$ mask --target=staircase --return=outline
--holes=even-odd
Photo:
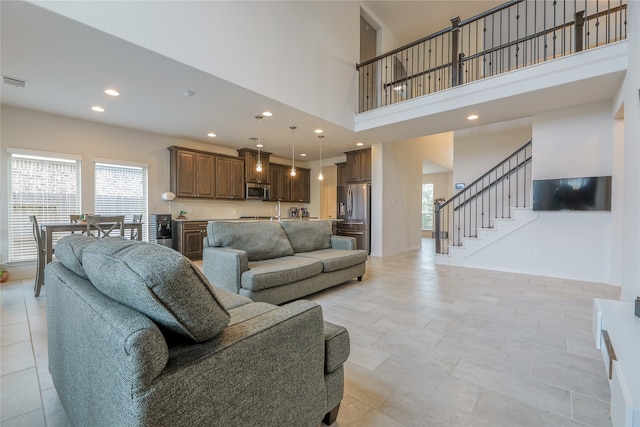
[[[486,248],[522,227],[535,220],[538,216],[532,209],[530,201],[531,181],[532,142],[530,141],[444,203],[436,203],[434,215],[435,220],[434,235],[436,242],[436,263],[464,267],[466,258]]]
[[[435,263],[440,264],[454,266],[465,266],[465,258],[469,257],[477,252],[487,248],[494,243],[530,223],[538,218],[538,214],[534,212],[531,207],[511,207],[509,218],[494,218],[494,226],[491,228],[478,228],[476,237],[463,237],[461,245],[457,246],[449,246],[447,254],[436,254],[435,259]]]

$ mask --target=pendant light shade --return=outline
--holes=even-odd
[[[295,161],[295,140],[294,136],[295,130],[298,127],[294,126],[289,126],[292,131],[292,164],[290,174],[292,177],[296,176]]]
[[[256,171],[258,172],[262,172],[263,168],[262,167],[260,151],[261,147],[262,149],[261,138],[261,129],[260,125],[262,117],[264,116],[260,114],[255,116],[255,117],[258,121],[258,141],[257,145],[258,151],[258,156],[256,166]]]

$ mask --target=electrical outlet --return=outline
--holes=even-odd
[[[539,250],[534,250],[533,255],[534,258],[540,258],[541,256],[541,251]]]

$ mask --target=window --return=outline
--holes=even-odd
[[[125,215],[125,221],[131,221],[134,215],[141,215],[145,223],[147,217],[148,203],[148,165],[129,163],[110,161],[95,162],[95,195],[94,205],[95,213],[99,215]],[[148,227],[143,227],[142,239],[148,242]]]
[[[36,215],[39,223],[69,221],[69,215],[79,213],[81,204],[80,197],[80,157],[76,156],[47,153],[7,148],[9,155],[9,166],[10,172],[8,211],[8,262],[35,260],[37,253],[29,215]],[[54,236],[54,244],[57,239],[62,236]]]
[[[433,212],[434,208],[433,191],[433,183],[422,184],[422,230],[433,230]]]

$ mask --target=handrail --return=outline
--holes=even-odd
[[[532,160],[532,156],[529,156],[523,161],[512,168],[506,173],[502,175],[494,181],[489,183],[488,185],[482,188],[465,200],[458,205],[453,208],[454,212],[458,210],[474,200],[478,197],[484,192],[491,189],[494,186],[500,183],[504,180],[509,178],[512,174],[518,171],[521,167],[525,166]]]
[[[495,13],[501,11],[510,7],[515,4],[520,3],[527,0],[511,0],[506,3],[499,5],[495,7],[465,20],[460,22],[459,25],[463,26],[475,21],[479,20]]]
[[[442,203],[434,202],[434,232],[436,253],[443,254],[448,253],[448,246],[461,246],[464,237],[476,237],[479,228],[492,228],[495,218],[511,217],[511,207],[526,207],[531,184],[530,164],[532,160],[532,140],[529,141],[486,172],[448,200]]]
[[[442,30],[436,32],[430,35],[424,37],[416,41],[412,42],[386,53],[376,56],[376,57],[359,64],[356,64],[356,69],[359,69],[363,67],[379,60],[393,55],[397,53],[425,42],[452,31],[451,26]],[[524,1],[520,0],[518,1]]]
[[[564,56],[597,46],[625,39],[627,35],[626,9],[628,0],[609,0],[604,6],[597,2],[584,2],[556,1],[540,10],[536,8],[537,0],[512,0],[464,20],[458,17],[451,19],[451,26],[356,65],[359,76],[359,113],[422,96],[509,71],[515,68],[527,67],[553,58]],[[602,26],[599,21],[602,17],[607,17]],[[539,11],[545,14],[538,20]],[[554,17],[546,19],[552,11]]]
[[[472,187],[480,182],[489,176],[495,170],[522,151],[528,147],[532,145],[532,140],[529,141],[510,155],[500,162],[493,167],[487,172],[460,191],[452,196],[449,200],[440,205],[441,208],[445,207],[455,199],[467,191],[467,188]]]

